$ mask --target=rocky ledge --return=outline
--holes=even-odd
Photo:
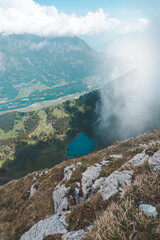
[[[99,178],[99,176],[102,170],[106,165],[110,164],[110,160],[104,159],[99,163],[89,166],[81,175],[81,182],[76,182],[76,186],[74,190],[74,198],[76,199],[76,203],[85,203],[89,200],[91,195],[99,193],[102,195],[103,200],[107,200],[119,192],[122,197],[124,193],[127,186],[131,184],[134,173],[134,168],[137,166],[143,166],[144,164],[148,164],[149,169],[154,172],[160,171],[160,150],[156,151],[151,158],[144,150],[141,154],[137,154],[118,169],[114,171],[108,176]],[[71,187],[66,187],[66,183],[71,179],[73,172],[75,172],[77,167],[81,166],[83,163],[79,162],[75,165],[67,166],[64,170],[64,179],[62,180],[62,184],[58,184],[53,192],[53,201],[54,205],[55,213],[52,217],[39,222],[36,224],[27,232],[21,237],[21,240],[43,240],[46,236],[60,233],[62,235],[61,239],[70,240],[81,240],[89,229],[82,229],[77,231],[73,231],[69,232],[67,229],[68,225],[65,219],[66,215],[71,211],[73,206],[70,203],[70,191]],[[141,204],[139,207],[142,212],[148,216],[152,216],[156,218],[158,214],[156,208],[150,205]],[[122,159],[124,155],[110,155],[110,158]],[[130,164],[130,170],[123,170]],[[82,192],[81,197],[78,193]]]

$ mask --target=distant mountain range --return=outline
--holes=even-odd
[[[68,95],[91,91],[101,86],[105,78],[106,67],[102,55],[93,50],[82,40],[76,37],[47,38],[24,34],[25,35],[0,35],[0,111],[4,111],[28,106],[34,103],[62,98]]]

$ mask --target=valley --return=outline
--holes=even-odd
[[[86,144],[92,145],[92,139],[95,143],[94,148],[90,148],[88,152],[84,152],[87,145],[80,147],[82,142],[78,142],[78,147],[77,152],[83,152],[80,155],[72,154],[71,157],[87,154],[91,151],[99,150],[111,145],[115,142],[134,137],[137,135],[153,129],[159,129],[160,125],[159,118],[160,114],[158,105],[153,108],[148,108],[149,114],[154,116],[145,126],[133,131],[132,128],[121,134],[121,125],[118,117],[113,114],[107,115],[107,124],[105,123],[104,128],[100,128],[100,123],[102,115],[103,107],[102,91],[108,92],[108,101],[111,108],[114,108],[117,97],[109,93],[113,91],[113,87],[116,83],[119,86],[123,86],[128,79],[128,75],[113,82],[108,83],[102,88],[83,95],[76,99],[69,100],[34,111],[21,112],[17,111],[8,112],[0,116],[0,184],[2,185],[14,179],[22,177],[31,172],[48,168],[50,168],[70,158],[67,153],[69,145],[69,143],[73,142],[79,135],[84,134],[91,139],[88,144],[88,138]],[[119,98],[119,110],[124,100],[122,95],[119,93],[118,100]],[[75,149],[72,147],[71,152]]]
[[[72,95],[80,94],[91,91],[103,85],[105,77],[104,64],[105,59],[98,53],[92,49],[82,40],[76,37],[48,38],[40,37],[28,34],[7,36],[0,34],[0,112],[27,107],[36,103],[41,104],[41,102],[57,101],[59,99],[63,99]]]

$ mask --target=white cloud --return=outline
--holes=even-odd
[[[75,35],[79,36],[97,34],[103,32],[113,30],[111,31],[129,32],[138,31],[142,29],[147,25],[148,21],[147,19],[137,19],[131,22],[129,21],[123,21],[117,18],[112,18],[100,8],[97,12],[90,12],[85,16],[78,16],[74,14],[67,14],[63,12],[59,12],[54,6],[42,6],[36,3],[32,0],[0,0],[0,33],[11,34],[20,34],[27,33],[34,34],[42,36],[68,36]]]

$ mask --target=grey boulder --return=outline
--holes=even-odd
[[[158,215],[157,209],[151,205],[147,204],[141,204],[139,207],[140,209],[146,216],[155,218],[156,219]]]

